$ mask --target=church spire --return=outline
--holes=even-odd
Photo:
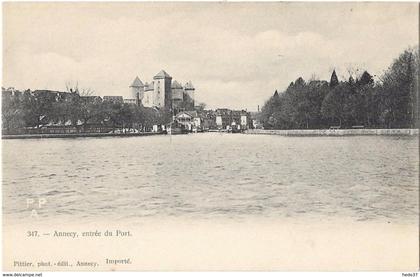
[[[331,76],[330,83],[330,87],[334,87],[338,85],[339,84],[338,77],[337,77],[335,69],[334,69]]]

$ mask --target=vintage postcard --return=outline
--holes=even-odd
[[[419,3],[317,2],[3,2],[2,147],[2,208],[3,272],[151,271],[386,271],[417,272],[419,268]]]

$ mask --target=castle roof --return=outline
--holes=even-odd
[[[153,77],[157,79],[160,78],[158,79],[163,78],[172,78],[168,73],[163,70],[162,70]]]
[[[195,89],[191,81],[190,81],[186,83],[184,87],[186,88],[184,89]]]
[[[134,79],[133,83],[129,86],[132,87],[142,87],[144,86],[142,82],[139,78],[138,76]]]
[[[175,80],[172,82],[171,88],[180,89],[182,89],[182,85],[178,82]]]
[[[150,84],[146,82],[145,85],[145,91],[151,90],[155,89],[153,87],[153,83],[150,83]]]

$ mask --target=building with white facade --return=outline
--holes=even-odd
[[[131,97],[136,100],[136,104],[141,104],[146,107],[151,107],[174,111],[175,113],[182,110],[192,110],[194,106],[195,89],[190,80],[183,86],[176,80],[172,81],[172,77],[168,73],[162,70],[154,76],[152,82],[143,83],[137,76],[129,87]]]

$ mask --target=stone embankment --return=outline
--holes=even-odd
[[[261,134],[270,135],[293,136],[370,136],[374,135],[389,136],[419,136],[419,129],[330,129],[308,130],[267,130],[255,129],[251,129],[244,132],[247,134]]]

